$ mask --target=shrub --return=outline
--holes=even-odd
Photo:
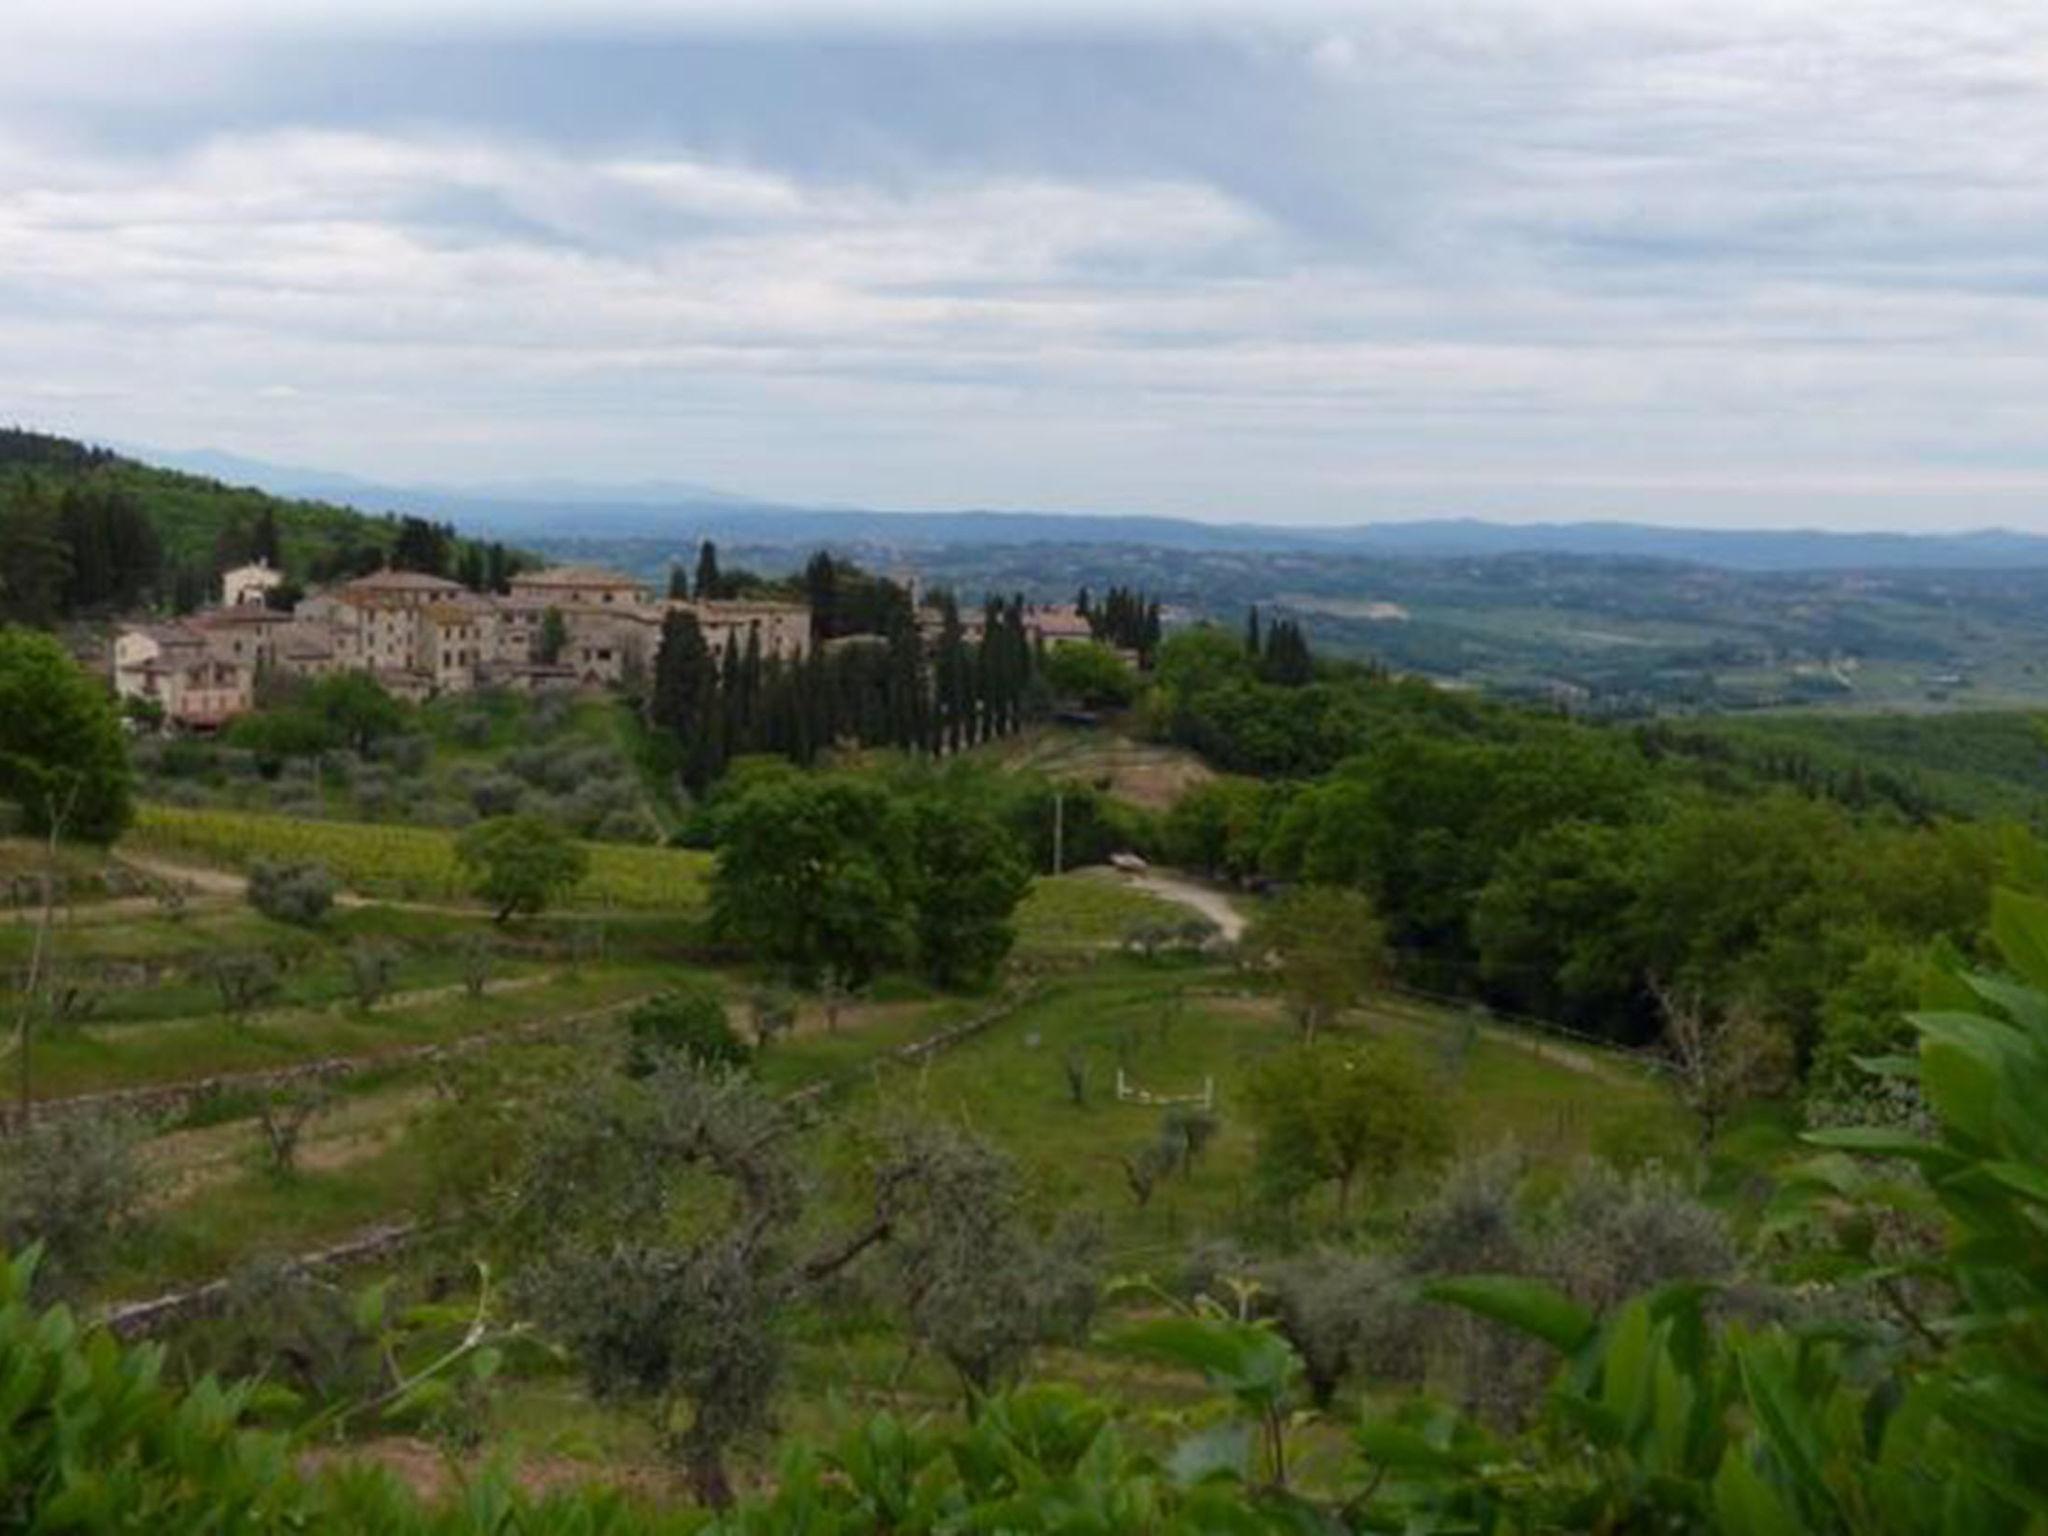
[[[232,1017],[241,1018],[278,993],[281,984],[279,966],[273,957],[264,951],[214,953],[206,963],[206,971],[218,991],[224,1011]]]
[[[303,926],[316,925],[332,905],[337,884],[324,864],[316,862],[294,862],[259,859],[250,868],[246,898],[255,910],[273,920]]]
[[[1347,1379],[1368,1374],[1378,1382],[1413,1382],[1420,1379],[1422,1364],[1416,1306],[1410,1298],[1409,1280],[1398,1261],[1390,1257],[1321,1249],[1258,1266],[1255,1274],[1266,1291],[1276,1325],[1300,1355],[1311,1396],[1318,1407],[1327,1407],[1339,1386]]]
[[[358,1007],[367,1012],[388,996],[392,988],[399,956],[391,946],[372,939],[361,939],[351,944],[345,953],[351,984]]]
[[[489,817],[511,814],[518,809],[526,788],[517,778],[507,774],[488,774],[473,781],[469,786],[470,802],[480,816]]]
[[[143,1171],[136,1154],[138,1131],[132,1121],[111,1117],[74,1114],[37,1122],[5,1145],[5,1156],[0,1158],[0,1252],[21,1252],[34,1243],[43,1244],[43,1258],[34,1278],[34,1293],[40,1301],[76,1294],[102,1273],[114,1247],[137,1213],[143,1193]]]
[[[630,1040],[629,1071],[637,1077],[651,1074],[662,1059],[678,1055],[698,1069],[745,1068],[753,1054],[731,1027],[722,993],[713,985],[701,984],[651,1000],[634,1010],[626,1020]]]

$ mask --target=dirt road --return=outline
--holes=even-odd
[[[1217,888],[1171,872],[1154,869],[1141,874],[1127,874],[1123,877],[1129,885],[1166,900],[1188,907],[1215,922],[1225,940],[1234,943],[1241,937],[1248,922],[1227,894]]]

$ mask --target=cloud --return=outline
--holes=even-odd
[[[530,9],[248,10],[228,1],[142,20],[130,42],[162,49],[165,66],[134,92],[49,87],[94,76],[79,3],[45,26],[42,85],[0,95],[0,355],[24,413],[105,437],[225,445],[393,478],[532,473],[723,480],[760,493],[904,504],[1086,504],[1236,516],[1332,518],[1427,510],[1717,512],[1735,521],[2015,516],[2039,478],[2035,420],[2048,374],[2047,44],[2017,7],[1851,0],[1825,7],[1738,0],[1709,12],[1618,0],[1123,10],[1112,18],[981,6],[945,21],[910,7],[588,12],[570,29]]]

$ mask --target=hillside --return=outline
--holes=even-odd
[[[0,552],[7,576],[0,586],[0,617],[43,623],[80,613],[128,607],[152,599],[166,606],[188,607],[205,596],[221,568],[258,556],[269,557],[300,582],[375,569],[389,562],[449,574],[482,545],[459,539],[451,526],[390,512],[374,515],[332,502],[291,497],[158,466],[80,441],[16,428],[0,428]],[[507,565],[527,557],[507,551]],[[111,553],[114,572],[102,571]]]

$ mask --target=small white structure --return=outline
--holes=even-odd
[[[262,558],[226,571],[222,578],[222,606],[229,608],[264,605],[270,592],[284,582],[283,574]]]
[[[1157,1107],[1191,1105],[1213,1111],[1215,1104],[1214,1076],[1205,1076],[1201,1093],[1165,1094],[1144,1090],[1129,1082],[1124,1069],[1119,1067],[1116,1074],[1115,1091],[1118,1102]]]

